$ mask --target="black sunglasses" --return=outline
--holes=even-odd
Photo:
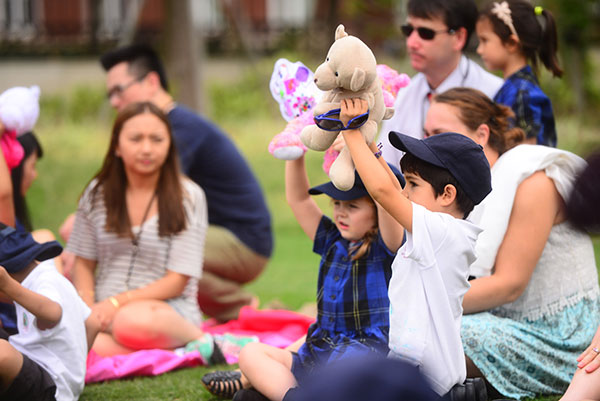
[[[406,24],[401,26],[401,30],[403,34],[407,37],[409,37],[415,29],[421,39],[426,40],[433,40],[435,36],[439,33],[455,34],[455,29],[439,30],[437,31],[429,28],[423,27],[418,27],[416,28],[410,24]]]

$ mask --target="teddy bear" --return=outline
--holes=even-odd
[[[394,112],[393,108],[385,106],[382,88],[377,74],[375,57],[369,47],[359,39],[346,33],[344,26],[340,24],[336,29],[334,42],[329,49],[325,62],[318,67],[314,74],[314,81],[317,87],[324,92],[323,97],[313,108],[313,115],[317,117],[335,109],[340,109],[340,103],[343,99],[352,98],[360,98],[366,100],[368,107],[368,119],[359,129],[366,142],[371,143],[376,137],[380,120],[392,118]],[[345,146],[330,167],[329,176],[333,184],[340,190],[350,190],[354,183],[354,164],[348,150]],[[320,151],[325,151],[330,147],[340,132],[339,130],[331,131],[322,129],[316,125],[309,125],[302,129],[300,136],[302,143],[309,149]]]
[[[312,108],[324,93],[314,84],[314,74],[301,62],[292,62],[284,58],[276,61],[269,86],[273,97],[279,104],[282,116],[288,122],[284,130],[273,137],[268,146],[268,150],[274,157],[284,160],[295,160],[308,151],[300,139],[300,133],[304,127],[315,124]],[[408,85],[411,80],[407,74],[398,72],[385,64],[380,64],[376,66],[378,76],[381,81],[385,107],[393,107],[395,100],[400,89]],[[322,166],[325,173],[329,175],[329,170],[339,153],[331,147],[324,154]]]
[[[14,87],[6,90],[0,96],[0,145],[7,165],[10,171],[18,165],[23,157],[24,153],[22,148],[16,137],[32,130],[39,116],[39,102],[40,90],[38,86],[30,87]]]

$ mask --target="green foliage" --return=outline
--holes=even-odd
[[[226,120],[233,117],[240,119],[247,119],[268,114],[270,95],[268,87],[268,78],[261,74],[256,70],[250,70],[243,75],[233,84],[229,83],[213,82],[208,86],[208,91],[212,106],[211,108],[213,117],[217,120]]]
[[[63,122],[83,123],[82,122],[101,119],[103,117],[112,116],[103,88],[81,85],[76,87],[68,93],[61,93],[48,95],[43,93],[40,100],[40,109],[41,111],[40,120],[41,125],[48,122],[58,123]]]

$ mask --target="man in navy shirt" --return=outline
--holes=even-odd
[[[203,312],[222,321],[237,318],[240,307],[253,303],[253,295],[243,290],[242,285],[256,278],[263,270],[272,252],[273,242],[270,215],[260,186],[246,161],[231,140],[216,126],[191,110],[175,102],[168,92],[168,84],[162,63],[153,49],[144,45],[131,45],[104,53],[100,61],[107,74],[106,82],[110,103],[116,110],[121,110],[130,103],[150,100],[166,113],[171,124],[183,172],[205,191],[208,205],[209,223],[206,239],[202,278],[199,283],[198,294],[199,305]]]

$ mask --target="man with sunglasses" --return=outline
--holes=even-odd
[[[261,187],[244,158],[231,140],[213,124],[189,109],[176,103],[168,92],[167,78],[161,61],[153,49],[144,45],[131,45],[107,52],[99,59],[106,73],[107,95],[111,105],[119,111],[134,102],[152,102],[166,113],[172,128],[182,171],[203,189],[207,197],[209,220],[204,253],[203,272],[198,288],[198,300],[201,311],[221,322],[236,318],[242,306],[254,303],[256,298],[250,293],[243,290],[242,285],[256,278],[263,270],[272,252],[273,242],[270,216]]]
[[[476,63],[462,54],[474,29],[478,14],[477,7],[473,0],[409,0],[407,7],[408,19],[401,29],[406,39],[406,47],[413,68],[418,72],[411,80],[410,84],[399,92],[394,106],[396,114],[389,120],[383,121],[380,133],[380,140],[383,145],[382,151],[385,159],[393,165],[398,165],[401,154],[390,144],[387,133],[392,130],[419,138],[423,138],[423,127],[431,96],[454,87],[469,87],[479,89],[492,98],[502,84],[501,79],[487,72]]]

